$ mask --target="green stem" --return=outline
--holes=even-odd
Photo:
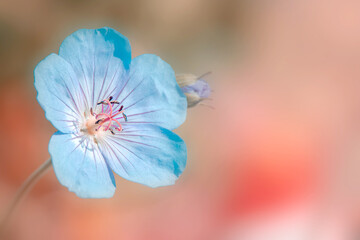
[[[46,172],[52,165],[51,158],[46,161],[28,177],[24,183],[23,183],[13,199],[9,206],[5,211],[5,212],[0,221],[0,238],[2,237],[7,224],[9,221],[12,214],[25,195]]]

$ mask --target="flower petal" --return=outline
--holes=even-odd
[[[117,83],[119,86],[119,80],[124,72],[123,69],[128,69],[131,61],[131,48],[127,38],[115,30],[107,27],[103,28],[97,29],[82,29],[75,32],[66,38],[60,46],[59,55],[71,64],[79,80],[83,82],[87,89],[87,93],[89,97],[91,107],[95,107],[97,102],[109,97],[106,91],[106,87],[103,87],[103,79],[107,78],[111,79],[114,77],[113,83]],[[109,90],[114,90],[112,86]],[[106,92],[106,95],[103,99],[103,96]]]
[[[100,148],[109,165],[117,174],[126,179],[152,187],[156,187],[170,185],[174,184],[176,180],[184,170],[186,164],[187,154],[186,146],[183,140],[176,134],[164,128],[154,125],[144,124],[146,125],[128,127],[123,131],[114,135],[110,135],[99,143]]]
[[[79,91],[76,91],[79,87],[77,83],[75,74],[69,63],[57,55],[55,54],[51,54],[39,63],[34,70],[35,86],[38,93],[37,100],[45,111],[46,118],[54,125],[54,127],[63,132],[71,132],[73,129],[73,124],[82,117],[80,111],[81,107],[80,95]]]
[[[124,107],[125,112],[128,118],[129,122],[146,122],[155,124],[171,130],[176,128],[184,122],[186,117],[187,103],[186,98],[177,84],[174,72],[170,65],[157,56],[149,54],[145,54],[137,57],[132,60],[130,67],[130,72],[128,78],[122,83],[123,85],[119,93],[115,97]]]
[[[79,138],[72,134],[63,134],[57,131],[52,137],[49,144],[49,150],[57,177],[61,184],[67,187],[78,196],[84,198],[107,198],[112,197],[115,191],[115,182],[114,177],[105,160],[96,145],[88,140],[86,140]]]
[[[87,60],[92,60],[94,55],[97,53],[105,54],[109,54],[121,59],[127,70],[131,61],[131,47],[128,39],[123,35],[117,31],[111,28],[107,27],[96,29],[82,29],[78,30],[67,37],[62,43],[58,54],[70,62],[74,62],[78,59],[83,58],[85,56],[90,58]],[[76,66],[79,63],[75,63]]]

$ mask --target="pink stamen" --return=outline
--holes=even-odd
[[[112,97],[108,98],[110,99],[105,99],[102,101],[98,103],[98,105],[101,104],[102,106],[102,112],[98,114],[95,114],[95,118],[98,119],[99,119],[101,115],[102,116],[106,117],[100,120],[96,123],[100,125],[96,128],[96,132],[97,131],[102,127],[104,128],[104,131],[111,130],[110,128],[113,127],[117,130],[120,131],[123,129],[121,123],[116,119],[114,118],[120,114],[124,114],[123,106],[120,107],[119,111],[117,111],[114,115],[113,112],[113,105],[112,107],[113,102],[109,102],[112,100]],[[106,110],[106,114],[104,111],[104,106],[106,102],[107,107]],[[107,123],[108,121],[108,124],[105,128],[104,124]],[[113,122],[114,121],[118,126],[114,125]],[[114,102],[118,103],[115,101],[114,101]]]
[[[102,101],[108,102],[107,103],[110,109],[110,115],[112,115],[112,105],[108,99],[106,99]]]
[[[96,115],[96,119],[98,115],[99,116],[106,116],[107,117],[106,120],[107,120],[109,119],[113,117],[108,114],[104,113],[100,113]]]
[[[122,125],[117,121],[119,120],[113,119],[113,121],[114,121],[118,124],[119,128],[123,129],[122,128]]]
[[[125,111],[122,111],[118,112],[111,117],[114,117],[118,115],[123,113]]]

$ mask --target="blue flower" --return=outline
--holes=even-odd
[[[37,100],[45,111],[45,116],[58,131],[52,137],[49,144],[49,150],[56,175],[60,183],[79,196],[85,198],[103,198],[112,197],[115,191],[115,182],[113,172],[126,179],[152,187],[164,186],[173,184],[185,168],[187,155],[186,146],[183,140],[171,131],[181,125],[186,118],[187,102],[176,81],[174,72],[170,66],[157,56],[148,54],[131,59],[131,49],[128,39],[115,30],[106,27],[99,29],[81,29],[67,37],[60,46],[59,54],[51,54],[39,63],[34,71],[35,87],[38,93]]]

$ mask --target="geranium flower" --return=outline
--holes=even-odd
[[[186,146],[183,140],[171,131],[183,123],[186,117],[187,101],[176,82],[174,71],[171,67],[157,56],[148,54],[139,56],[131,60],[131,49],[128,39],[113,29],[105,27],[100,29],[81,29],[67,37],[60,46],[59,54],[51,54],[38,64],[34,72],[38,101],[45,111],[45,116],[58,131],[52,137],[49,144],[49,150],[56,175],[60,183],[79,196],[85,198],[99,198],[112,197],[115,190],[114,172],[126,179],[152,187],[172,185],[185,168],[187,155]]]

